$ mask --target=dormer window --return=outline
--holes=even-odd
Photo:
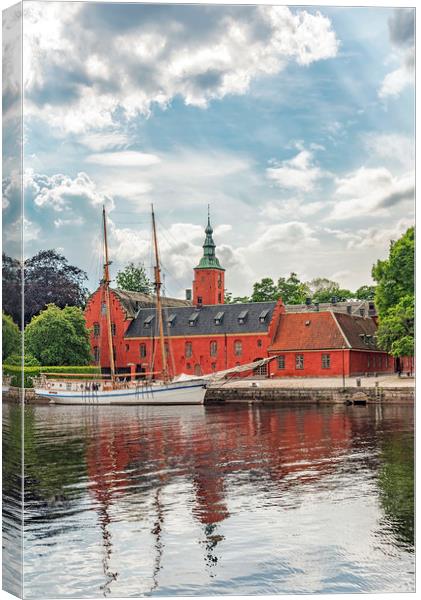
[[[242,310],[238,316],[238,322],[239,324],[243,324],[246,322],[248,313],[248,310]]]
[[[198,320],[199,314],[197,311],[196,313],[192,313],[189,318],[189,326],[192,327],[196,325]]]
[[[364,317],[365,315],[365,310],[364,308],[360,308],[359,310],[360,316]]]
[[[215,326],[216,325],[221,325],[223,320],[224,314],[224,313],[225,312],[221,311],[217,313],[214,319]]]
[[[154,315],[150,315],[146,317],[144,321],[144,327],[148,329],[151,328],[153,320],[154,320]]]
[[[174,326],[176,318],[176,316],[175,314],[171,314],[168,318],[168,327],[172,328]]]
[[[259,323],[265,323],[266,321],[266,319],[269,313],[269,309],[266,309],[261,312],[259,316]]]

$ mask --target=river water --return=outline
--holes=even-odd
[[[243,406],[178,407],[89,407],[29,406],[25,408],[25,490],[24,579],[26,598],[96,597],[111,596],[379,592],[414,591],[413,439],[414,411],[410,406],[319,406]],[[21,416],[19,406],[4,404],[4,494],[8,500],[18,497],[19,430]]]

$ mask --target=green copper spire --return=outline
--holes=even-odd
[[[211,268],[220,270],[225,271],[225,269],[221,267],[218,259],[215,254],[215,249],[216,247],[212,236],[213,230],[210,220],[210,209],[208,204],[208,220],[207,225],[205,230],[206,236],[203,246],[204,251],[203,256],[200,261],[196,269],[207,269]]]

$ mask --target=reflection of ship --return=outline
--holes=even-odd
[[[67,379],[63,379],[61,374],[42,374],[40,378],[34,378],[35,394],[50,399],[51,403],[64,404],[77,404],[108,405],[113,404],[158,405],[203,404],[207,385],[210,380],[218,379],[231,372],[252,371],[274,358],[262,360],[204,377],[183,375],[171,380],[169,366],[169,347],[164,338],[164,323],[161,293],[162,282],[154,211],[152,206],[153,245],[155,258],[155,290],[159,345],[162,356],[162,372],[141,373],[142,380],[134,379],[117,374],[115,370],[109,284],[110,280],[105,208],[103,208],[104,256],[104,268],[102,284],[105,300],[104,305],[110,362],[110,375],[106,377],[101,375],[90,377],[90,379],[81,381],[80,374],[67,374]]]

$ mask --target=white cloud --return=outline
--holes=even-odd
[[[272,200],[265,204],[260,211],[261,216],[271,221],[284,219],[287,218],[306,217],[314,215],[324,208],[326,204],[320,201],[304,201],[298,198],[290,198],[288,199]]]
[[[414,193],[414,180],[412,174],[405,174],[397,177],[384,167],[374,168],[362,167],[344,177],[336,179],[336,189],[334,197],[333,209],[327,220],[343,220],[361,217],[363,215],[379,216],[379,214],[389,214],[389,209],[405,201],[413,201]]]
[[[404,218],[399,220],[397,223],[389,227],[380,227],[362,228],[355,231],[336,230],[330,229],[325,229],[326,232],[331,234],[341,241],[345,241],[347,250],[371,248],[377,248],[382,255],[388,250],[390,241],[399,239],[406,230],[414,224],[413,219]]]
[[[117,167],[143,167],[157,164],[161,161],[158,156],[151,154],[134,151],[122,151],[120,152],[110,152],[98,154],[93,154],[87,157],[86,161],[90,163],[106,166]]]
[[[4,232],[4,237],[5,241],[10,242],[15,242],[20,243],[22,236],[22,222],[23,224],[23,228],[24,244],[38,239],[41,230],[38,226],[28,219],[23,219],[23,222],[20,217],[15,221],[8,225]]]
[[[402,165],[406,168],[413,166],[414,160],[414,140],[401,134],[393,133],[389,134],[369,133],[364,136],[364,145],[369,153],[374,153],[376,158],[385,159]]]
[[[138,114],[149,115],[154,104],[165,108],[178,95],[186,104],[205,108],[210,101],[232,94],[245,94],[251,81],[258,76],[279,73],[290,61],[305,65],[335,56],[338,48],[338,41],[329,19],[318,12],[311,14],[304,10],[292,10],[284,6],[201,6],[165,7],[164,12],[145,5],[118,7],[108,4],[63,4],[27,3],[25,7],[26,20],[24,61],[27,109],[63,131],[81,132],[90,128],[106,128],[111,126],[118,111],[129,118]]]
[[[262,232],[256,235],[256,240],[247,247],[248,253],[259,252],[263,252],[280,251],[284,249],[288,249],[299,246],[302,248],[311,246],[318,245],[319,241],[315,235],[315,231],[308,223],[297,221],[293,221],[285,223],[279,223],[261,227]]]
[[[331,175],[319,168],[314,162],[313,153],[307,150],[301,150],[296,156],[291,159],[283,161],[273,167],[266,169],[267,177],[275,182],[279,187],[284,188],[296,189],[300,191],[307,192],[312,191],[319,180]]]
[[[394,12],[389,21],[389,34],[391,43],[396,51],[393,57],[395,61],[399,62],[399,67],[387,74],[383,80],[378,93],[380,98],[395,97],[399,96],[404,89],[409,85],[413,84],[414,80],[415,54],[414,38],[415,32],[415,8],[398,8]]]
[[[127,134],[116,131],[109,131],[111,132],[91,133],[84,135],[78,137],[77,141],[91,150],[95,152],[100,152],[123,147],[129,144],[130,140]]]
[[[81,209],[84,204],[95,206],[104,204],[108,207],[113,207],[113,202],[111,197],[98,191],[96,184],[86,173],[81,172],[74,178],[61,174],[57,174],[50,176],[36,173],[31,169],[27,169],[24,174],[25,202],[33,202],[38,208],[50,208],[57,212],[61,212],[73,208]]]

